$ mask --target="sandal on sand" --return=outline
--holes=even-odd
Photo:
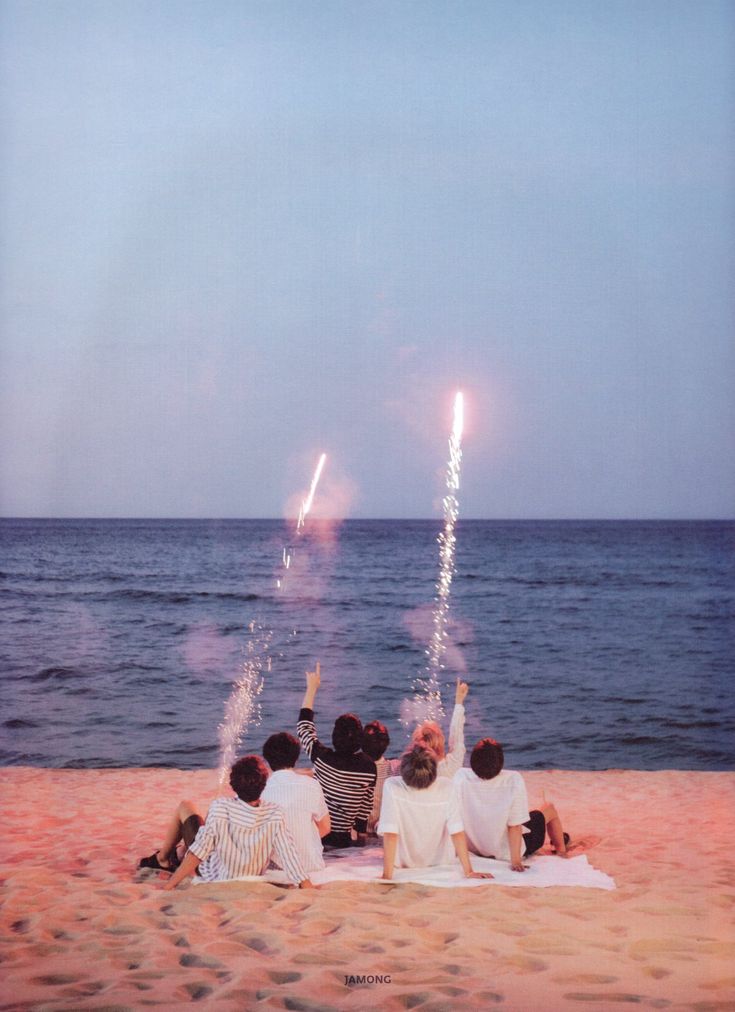
[[[138,867],[140,869],[149,869],[158,870],[170,873],[174,872],[178,866],[178,864],[173,858],[169,866],[163,866],[159,861],[157,855],[158,852],[154,852],[153,854],[140,860]]]

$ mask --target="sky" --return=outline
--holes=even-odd
[[[710,0],[409,0],[55,0],[0,0],[0,233],[0,516],[275,517],[294,514],[321,451],[329,455],[313,514],[350,517],[433,517],[440,511],[454,392],[466,394],[460,516],[480,518],[718,518],[735,516],[735,6]]]

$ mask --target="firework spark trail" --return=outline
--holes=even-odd
[[[306,518],[311,509],[316,490],[326,459],[326,453],[321,453],[311,483],[308,495],[301,503],[296,528],[296,534],[300,536],[304,527]],[[278,590],[282,589],[286,573],[291,567],[293,552],[291,545],[283,548],[282,561],[283,572],[276,580],[276,585]]]
[[[217,727],[220,745],[220,760],[219,783],[220,787],[224,786],[227,776],[236,756],[245,731],[252,724],[257,726],[261,717],[261,705],[258,698],[263,690],[263,670],[270,670],[270,657],[268,653],[272,633],[252,622],[249,627],[251,637],[247,644],[245,659],[242,664],[241,672],[226,703],[223,722]]]
[[[440,568],[436,591],[433,619],[433,631],[427,651],[427,663],[424,675],[416,680],[414,688],[424,711],[427,719],[435,720],[445,716],[441,700],[440,675],[446,650],[450,592],[455,566],[455,548],[456,544],[455,527],[459,509],[458,496],[461,462],[462,456],[461,445],[464,409],[463,394],[459,392],[455,396],[453,427],[449,442],[449,458],[446,477],[447,492],[443,499],[444,527],[437,540],[439,545]]]
[[[326,458],[326,454],[322,453],[319,459],[311,484],[307,498],[302,502],[297,523],[297,532],[300,532],[304,525],[305,520],[311,508],[316,490]]]
[[[224,718],[218,729],[220,748],[220,787],[224,786],[226,778],[248,727],[260,723],[261,707],[258,699],[263,689],[263,671],[271,671],[271,656],[269,652],[273,634],[272,630],[267,630],[252,621],[249,627],[250,636],[240,674],[225,705]],[[315,493],[327,455],[321,453],[311,484],[308,496],[302,502],[297,525],[297,534],[300,534],[312,505]],[[291,568],[292,552],[291,547],[284,547],[282,555],[283,575]],[[278,590],[282,588],[282,577],[276,580]]]

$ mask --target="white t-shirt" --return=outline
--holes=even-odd
[[[464,737],[465,709],[463,704],[455,704],[449,728],[448,750],[444,758],[439,761],[437,767],[437,776],[452,778],[458,770],[462,768],[466,752]]]
[[[457,792],[461,815],[470,852],[480,856],[491,857],[501,860],[510,860],[510,850],[507,830],[509,826],[521,825],[529,820],[527,792],[522,776],[518,772],[504,769],[492,780],[481,779],[471,769],[462,768],[454,776],[453,783]],[[524,827],[523,832],[528,833],[528,829]]]
[[[283,809],[286,820],[286,825],[293,839],[297,853],[307,873],[324,869],[323,848],[316,822],[325,817],[328,812],[321,786],[318,781],[310,776],[296,773],[293,769],[282,769],[271,774],[261,795],[264,800],[274,803]]]
[[[384,784],[381,811],[377,831],[381,835],[388,833],[398,833],[395,866],[400,868],[425,867],[450,864],[456,861],[451,835],[462,831],[463,827],[453,782],[445,778],[438,777],[430,787],[423,789],[409,788],[401,777],[390,777]]]

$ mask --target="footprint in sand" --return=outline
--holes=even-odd
[[[193,982],[183,986],[183,990],[188,996],[191,1001],[200,1001],[208,997],[212,994],[213,989],[205,983],[199,982]]]
[[[180,965],[186,967],[192,967],[212,969],[217,969],[224,965],[214,958],[202,956],[192,953],[188,953],[181,956],[179,960]]]
[[[302,974],[295,972],[288,972],[270,971],[268,975],[273,982],[280,985],[298,982],[298,981],[302,979]]]
[[[525,973],[532,973],[541,972],[547,969],[547,964],[541,960],[519,954],[506,957],[503,961],[506,965],[513,967]]]
[[[74,975],[58,973],[45,975],[33,978],[33,982],[45,986],[56,986],[68,984],[73,984],[79,982],[82,978],[78,975]]]
[[[552,978],[556,983],[575,984],[601,984],[614,983],[619,979],[615,976],[602,974],[591,974],[580,973],[578,974],[559,975]]]

